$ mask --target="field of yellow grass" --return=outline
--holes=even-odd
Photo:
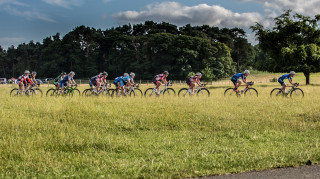
[[[225,98],[222,92],[231,85],[216,85],[208,86],[212,95],[208,98],[192,96],[184,98],[178,97],[138,98],[64,97],[9,97],[11,85],[0,86],[0,178],[29,178],[33,177],[60,178],[66,177],[89,178],[178,178],[215,175],[290,166],[304,165],[309,160],[315,163],[320,163],[320,99],[319,80],[320,74],[311,75],[311,85],[303,85],[305,80],[303,74],[299,74],[293,79],[302,84],[300,88],[304,90],[306,96],[302,99],[280,98],[270,98],[269,94],[272,89],[280,85],[276,83],[258,83],[254,86],[259,92],[259,98],[248,98],[243,96],[238,98]],[[247,78],[251,81],[269,79],[279,76],[278,74],[257,74]],[[176,91],[185,86],[173,85]],[[41,89],[45,92],[48,88],[44,85]],[[141,85],[143,90],[150,86]],[[83,85],[81,91],[87,87]]]

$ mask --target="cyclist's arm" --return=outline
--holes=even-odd
[[[293,85],[295,85],[295,83],[293,83],[292,79],[289,79],[289,82]]]
[[[34,84],[29,78],[26,79],[31,85],[35,85]]]
[[[135,84],[133,79],[130,80],[131,85],[134,85]]]
[[[163,81],[162,82],[165,84],[167,84],[167,82],[166,78],[161,80]]]

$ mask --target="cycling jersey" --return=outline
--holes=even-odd
[[[199,80],[197,75],[193,76],[188,77],[186,83],[191,86],[191,84],[192,86],[194,82],[200,82],[200,80]]]
[[[72,77],[68,75],[64,77],[60,82],[60,87],[68,86],[67,85],[67,84],[69,80],[73,80],[73,77]]]
[[[54,85],[57,86],[59,82],[63,79],[62,75],[60,75],[54,79],[53,82]]]
[[[18,78],[19,80],[19,84],[24,83],[22,84],[27,85],[28,83],[33,84],[33,83],[30,79],[28,75],[22,75]]]
[[[292,76],[291,78],[290,74],[284,74],[286,75],[282,75],[282,76],[278,78],[281,79],[283,81],[285,79],[292,80]]]
[[[122,78],[125,78],[122,76],[115,78],[114,83],[117,87],[119,82],[121,87],[124,86],[124,84]]]
[[[282,76],[278,78],[278,82],[282,85],[281,86],[285,85],[285,82],[283,80],[285,79],[292,80],[292,76],[291,78],[290,74],[284,74],[286,75],[282,75]]]
[[[30,79],[33,83],[33,84],[37,84],[37,83],[36,79],[31,76]]]
[[[125,84],[128,80],[132,80],[133,79],[129,76],[125,76],[127,77],[123,77],[122,80]]]
[[[162,80],[166,80],[166,77],[164,77],[164,74],[159,74],[155,76],[152,81],[153,81],[153,83],[157,85],[157,84],[160,80],[164,81]]]
[[[238,73],[236,74],[231,77],[231,81],[235,84],[238,83],[238,79],[241,78],[243,80],[247,79],[246,78],[245,74],[243,73]]]

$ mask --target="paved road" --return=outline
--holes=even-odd
[[[320,179],[320,165],[312,165],[310,166],[294,167],[290,168],[272,169],[272,170],[257,172],[249,172],[237,174],[233,174],[223,175],[219,176],[205,177],[205,179]]]

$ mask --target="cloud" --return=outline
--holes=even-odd
[[[53,20],[53,19],[49,17],[45,14],[35,11],[22,11],[12,7],[8,5],[9,6],[7,6],[3,9],[8,13],[16,16],[20,16],[25,18],[29,20],[33,19],[37,19],[49,22],[55,22],[55,20]]]
[[[10,0],[0,0],[0,6],[3,5],[9,4],[14,5],[27,7],[30,6],[24,3],[18,2],[20,1]]]
[[[58,6],[66,8],[71,8],[73,6],[79,6],[83,4],[83,0],[41,0],[51,5]]]
[[[0,46],[4,49],[6,49],[12,45],[15,44],[23,43],[26,39],[25,38],[17,37],[0,37]]]
[[[276,10],[278,12],[276,13],[281,13],[285,10],[291,9],[292,10],[295,12],[305,15],[313,17],[315,15],[320,13],[319,11],[320,7],[320,1],[318,0],[239,0],[237,1],[250,2],[255,2],[263,4],[264,8]]]
[[[113,17],[122,23],[137,23],[147,21],[145,20],[164,21],[174,23],[180,25],[190,24],[195,25],[201,25],[206,24],[214,26],[231,27],[240,27],[247,28],[256,23],[254,22],[261,22],[263,18],[260,14],[256,12],[238,13],[233,12],[220,6],[216,5],[211,6],[206,4],[201,4],[194,6],[184,6],[177,2],[165,2],[161,3],[157,3],[148,5],[145,10],[139,11],[127,11],[118,13],[113,15]]]

